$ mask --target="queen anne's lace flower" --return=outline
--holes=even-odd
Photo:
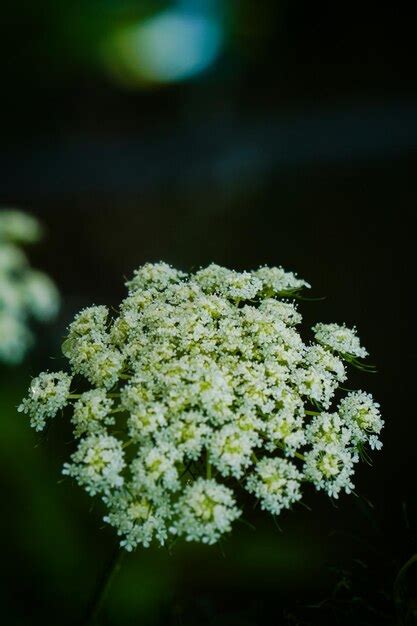
[[[208,445],[209,456],[210,460],[223,476],[227,476],[231,475],[239,479],[247,466],[251,464],[251,455],[254,448],[259,445],[260,441],[256,430],[239,428],[239,424],[228,423],[213,434]]]
[[[129,293],[114,316],[105,306],[93,306],[81,311],[70,325],[63,347],[77,385],[70,392],[71,375],[43,373],[33,381],[28,395],[19,408],[30,416],[32,425],[39,429],[64,406],[71,405],[74,434],[79,441],[70,463],[64,464],[64,473],[72,477],[92,495],[98,494],[107,510],[104,520],[115,528],[127,550],[156,541],[161,544],[177,536],[210,544],[217,541],[240,515],[239,492],[245,490],[259,501],[260,507],[276,515],[301,499],[303,486],[309,483],[333,497],[353,489],[353,470],[365,446],[380,448],[378,436],[383,424],[377,404],[364,392],[349,393],[334,410],[334,399],[346,377],[346,363],[366,368],[358,359],[365,354],[354,331],[335,325],[315,325],[317,342],[307,346],[297,329],[302,317],[293,301],[307,283],[281,268],[263,268],[250,272],[235,272],[215,264],[188,275],[162,263],[144,265],[128,283]]]
[[[349,392],[346,397],[340,402],[338,409],[340,415],[343,421],[347,423],[355,439],[361,443],[369,443],[371,448],[381,449],[382,445],[378,437],[383,427],[383,421],[380,414],[379,404],[375,402],[370,394],[361,391]]]
[[[72,456],[72,462],[64,464],[63,473],[76,479],[79,485],[84,486],[87,492],[91,495],[98,493],[109,493],[112,489],[122,487],[124,480],[121,474],[125,464],[122,446],[121,442],[114,437],[103,434],[97,435],[91,435],[81,440],[76,451]]]
[[[299,291],[303,288],[310,288],[310,285],[304,280],[297,278],[296,274],[291,272],[287,272],[281,267],[265,267],[260,268],[254,272],[254,275],[262,281],[262,285],[263,295],[269,295],[273,296],[290,294],[291,295]]]
[[[168,536],[167,524],[171,516],[171,509],[170,500],[166,497],[159,497],[156,501],[144,492],[135,494],[135,489],[123,488],[118,490],[104,500],[109,509],[109,513],[104,517],[104,521],[110,524],[116,528],[118,535],[122,537],[121,544],[127,551],[131,551],[139,544],[148,547],[154,538],[163,546]]]
[[[212,480],[199,478],[187,487],[175,506],[177,520],[170,531],[185,537],[187,541],[199,541],[209,544],[213,544],[226,532],[230,531],[232,522],[240,516],[240,512],[236,506],[232,491],[227,487]]]
[[[233,301],[250,300],[256,297],[262,286],[262,282],[251,273],[247,272],[238,272],[213,264],[199,271],[195,275],[196,282],[201,286],[203,290],[209,293],[216,293]]]
[[[156,489],[160,486],[169,491],[175,491],[180,487],[177,463],[181,458],[181,455],[177,448],[170,442],[162,442],[153,446],[149,445],[142,448],[139,454],[131,463],[131,471],[135,487],[140,491],[144,488],[150,491]]]
[[[0,360],[9,363],[19,363],[33,343],[33,335],[28,325],[30,318],[43,322],[51,320],[57,313],[59,305],[59,296],[56,288],[50,278],[41,272],[31,269],[25,254],[16,244],[32,243],[38,240],[42,234],[40,226],[37,220],[31,216],[21,212],[12,210],[0,210]]]
[[[159,439],[173,442],[181,457],[185,457],[191,460],[197,460],[200,455],[209,435],[211,434],[211,429],[206,423],[205,417],[202,413],[194,411],[187,411],[170,422],[168,427],[158,434]]]
[[[306,440],[313,445],[322,443],[325,444],[340,444],[347,447],[352,437],[352,433],[351,429],[341,417],[336,413],[321,413],[313,418],[306,428]]]
[[[292,504],[301,499],[301,484],[302,474],[293,463],[279,457],[271,458],[266,457],[256,463],[253,473],[249,477],[246,485],[249,492],[253,493],[259,500],[262,509],[267,510],[278,516],[282,509],[290,507]]]
[[[318,343],[339,353],[354,357],[365,358],[368,354],[367,350],[360,345],[359,337],[357,337],[355,328],[351,329],[345,326],[334,323],[327,324],[319,323],[312,328]]]
[[[131,293],[138,291],[140,292],[146,289],[163,290],[171,284],[174,284],[186,277],[186,274],[173,268],[165,263],[161,262],[156,264],[148,263],[134,271],[133,279],[126,283]]]
[[[108,398],[104,389],[93,389],[82,394],[79,400],[75,403],[72,417],[72,421],[75,427],[74,431],[74,435],[78,437],[85,433],[97,433],[105,430],[107,426],[115,424],[115,419],[111,412],[113,402],[111,398]]]
[[[28,397],[24,399],[18,408],[18,411],[26,413],[31,419],[31,426],[38,430],[42,430],[46,423],[46,419],[54,417],[67,403],[72,377],[63,372],[52,373],[44,372],[32,380],[29,390]]]
[[[320,441],[314,445],[312,449],[306,453],[305,458],[305,468],[304,466],[305,477],[313,482],[318,490],[323,489],[330,496],[337,498],[341,490],[350,493],[354,486],[350,478],[354,472],[354,463],[358,461],[358,455],[347,447],[339,443],[328,443],[325,441]]]

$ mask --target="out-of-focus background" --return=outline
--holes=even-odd
[[[378,5],[244,0],[110,0],[6,2],[0,10],[1,117],[0,206],[22,208],[42,220],[47,232],[44,242],[28,250],[33,265],[51,274],[64,298],[57,322],[37,329],[38,343],[21,367],[0,367],[1,572],[0,603],[7,626],[34,624],[77,624],[115,542],[112,532],[101,524],[102,511],[82,491],[59,475],[70,446],[69,433],[57,423],[40,439],[16,409],[32,375],[64,365],[59,346],[67,324],[79,308],[94,303],[117,304],[124,293],[123,281],[142,263],[161,259],[188,270],[213,261],[238,269],[281,264],[314,284],[314,294],[328,299],[304,304],[305,319],[354,323],[380,372],[357,382],[376,395],[387,421],[382,452],[374,455],[373,468],[362,465],[357,473],[357,497],[341,497],[336,506],[322,494],[308,494],[310,510],[300,507],[279,517],[279,529],[270,517],[253,512],[255,530],[240,524],[220,548],[185,545],[172,550],[140,550],[127,557],[102,612],[101,624],[159,626],[291,624],[415,624],[416,574],[410,566],[393,585],[399,570],[416,551],[415,458],[417,430],[415,413],[414,280],[417,141],[417,104],[413,21],[398,5]]]

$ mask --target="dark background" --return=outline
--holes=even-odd
[[[31,377],[42,369],[63,367],[59,346],[66,326],[79,308],[94,303],[117,304],[124,295],[123,279],[144,262],[162,259],[186,270],[214,261],[238,269],[281,264],[311,282],[315,293],[327,299],[302,306],[306,321],[335,321],[356,324],[379,374],[355,378],[380,401],[386,421],[383,452],[374,455],[373,468],[362,464],[357,473],[356,496],[342,496],[336,506],[322,494],[309,493],[305,499],[311,510],[299,507],[280,516],[278,529],[267,515],[247,512],[257,531],[238,524],[220,548],[185,545],[172,550],[140,549],[126,558],[103,609],[101,624],[155,625],[362,624],[415,624],[416,574],[412,567],[400,579],[396,611],[393,585],[400,568],[416,551],[416,458],[414,274],[417,142],[417,103],[413,22],[400,3],[383,8],[379,5],[270,1],[192,2],[65,1],[41,0],[34,2],[6,2],[0,13],[1,113],[0,204],[26,209],[41,219],[48,231],[44,242],[29,252],[34,265],[51,273],[63,295],[63,306],[56,324],[38,330],[38,345],[21,368],[0,369],[1,556],[0,604],[6,624],[78,624],[99,575],[113,550],[114,536],[101,524],[101,509],[69,481],[60,482],[60,468],[70,446],[69,432],[56,426],[40,439],[15,410]],[[216,19],[223,36],[217,57],[206,70],[178,82],[126,78],[115,49],[103,53],[115,30],[146,21],[166,9],[193,11]]]

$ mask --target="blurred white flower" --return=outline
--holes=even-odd
[[[28,349],[33,343],[33,334],[29,327],[30,318],[43,322],[51,320],[57,313],[59,306],[59,295],[57,289],[51,279],[44,273],[31,269],[25,254],[16,244],[32,243],[38,240],[42,234],[41,228],[37,220],[31,216],[19,211],[9,210],[0,210],[0,361],[11,364],[18,363],[23,359]]]
[[[0,213],[0,240],[5,241],[11,241],[21,243],[32,243],[37,241],[41,238],[42,232],[41,226],[36,218],[21,211],[14,209],[2,209]]]

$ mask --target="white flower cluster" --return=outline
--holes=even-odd
[[[30,418],[30,423],[32,427],[39,431],[45,427],[46,419],[54,417],[62,409],[67,405],[72,379],[73,378],[64,372],[48,373],[50,372],[43,372],[33,380],[29,388],[28,397],[24,399],[17,411],[26,413]]]
[[[356,329],[352,329],[348,328],[344,325],[341,326],[334,323],[327,324],[319,323],[312,328],[317,342],[338,352],[353,357],[365,358],[368,354],[367,350],[365,348],[361,347],[359,339],[356,334]]]
[[[9,363],[17,363],[21,361],[33,341],[33,336],[28,326],[28,321],[30,317],[42,322],[50,320],[56,315],[59,304],[59,298],[57,290],[50,278],[41,272],[30,269],[26,256],[18,245],[37,241],[41,235],[40,225],[36,219],[24,213],[13,210],[0,210],[0,360]]]
[[[69,327],[63,350],[69,361],[78,392],[70,391],[71,376],[63,373],[44,373],[34,380],[19,409],[29,415],[33,426],[39,429],[67,404],[72,406],[73,433],[80,443],[64,470],[92,495],[99,494],[107,509],[104,520],[115,527],[126,550],[175,537],[212,544],[220,539],[243,512],[238,500],[240,491],[253,495],[263,509],[275,515],[302,499],[302,489],[309,483],[333,497],[352,490],[353,470],[366,445],[378,450],[382,421],[378,406],[366,392],[351,392],[339,401],[335,409],[330,409],[346,377],[345,361],[360,365],[358,358],[365,354],[354,331],[342,326],[317,324],[313,330],[318,341],[307,346],[296,327],[302,319],[295,303],[301,289],[309,285],[281,268],[263,267],[253,272],[236,272],[214,265],[188,275],[160,262],[140,267],[128,283],[129,293],[113,317],[105,306],[93,306],[80,312]]]

